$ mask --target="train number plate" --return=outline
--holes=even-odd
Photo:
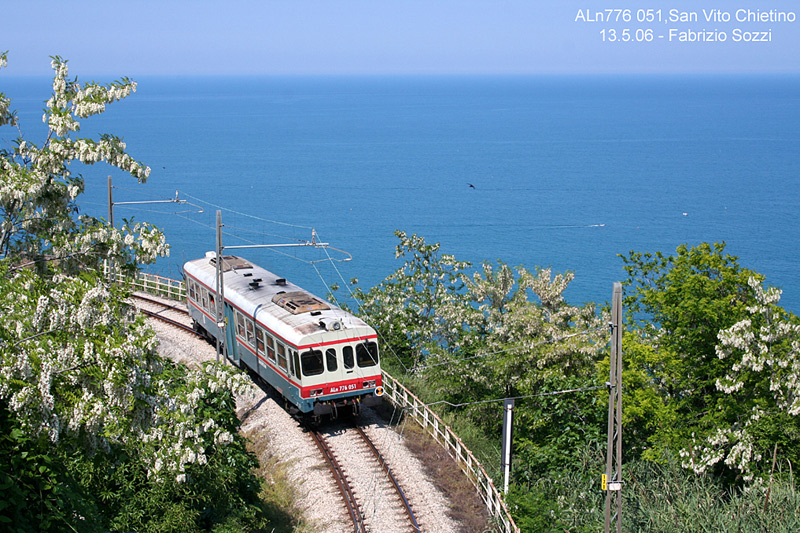
[[[350,384],[348,384],[332,387],[331,386],[329,393],[332,394],[356,390],[358,386],[355,382]]]

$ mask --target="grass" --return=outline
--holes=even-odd
[[[281,461],[271,452],[268,439],[252,432],[246,435],[248,442],[248,449],[259,458],[259,467],[255,474],[262,480],[262,487],[259,495],[262,501],[262,507],[270,523],[270,533],[310,533],[315,531],[314,525],[307,520],[299,504],[300,498],[297,484],[290,479],[289,472],[292,466],[292,461]]]

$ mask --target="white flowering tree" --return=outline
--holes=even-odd
[[[737,258],[724,253],[725,243],[704,243],[694,246],[680,245],[674,255],[631,252],[625,260],[628,274],[625,308],[629,312],[624,350],[626,388],[626,434],[639,440],[633,445],[648,459],[662,462],[679,453],[684,466],[732,482],[754,482],[769,471],[776,443],[779,456],[795,464],[800,458],[800,425],[797,418],[797,318],[779,307],[779,290],[762,288],[763,276],[738,264]]]
[[[59,260],[61,270],[77,271],[87,268],[95,268],[100,260],[109,259],[121,266],[151,262],[168,251],[163,234],[147,223],[110,229],[104,222],[85,216],[77,216],[76,198],[84,189],[84,180],[72,170],[72,163],[93,164],[101,161],[126,171],[142,183],[150,175],[150,168],[132,158],[126,151],[126,145],[120,138],[106,134],[98,140],[74,136],[80,131],[80,121],[104,111],[107,104],[123,99],[136,90],[136,83],[126,78],[106,85],[93,83],[81,84],[77,79],[69,80],[66,60],[56,57],[51,62],[54,72],[52,96],[47,100],[43,120],[49,126],[46,138],[38,144],[24,138],[21,129],[14,150],[0,149],[0,257],[10,258],[18,264],[37,264],[43,272],[42,262]],[[10,100],[0,94],[0,124],[20,128],[15,116],[10,110]],[[5,66],[7,54],[0,55],[0,66]]]
[[[0,506],[0,525],[13,524],[20,530],[196,530],[222,522],[245,508],[252,520],[257,487],[248,468],[254,465],[239,435],[232,397],[249,387],[249,380],[236,369],[212,363],[192,372],[159,357],[154,333],[127,302],[126,287],[108,284],[98,269],[104,259],[132,268],[168,253],[163,234],[148,223],[111,229],[103,221],[77,215],[77,198],[84,188],[81,177],[72,173],[72,164],[103,162],[125,170],[142,182],[151,170],[128,155],[120,138],[104,134],[99,140],[72,137],[80,130],[79,120],[103,112],[106,105],[133,93],[136,83],[126,79],[106,85],[69,80],[66,61],[55,57],[53,91],[43,118],[49,129],[46,138],[38,146],[20,135],[13,150],[0,151],[0,368],[0,486],[7,490]],[[20,129],[7,97],[0,93],[0,125]],[[0,67],[6,64],[6,53],[2,53]],[[231,491],[224,499],[215,493]]]
[[[354,297],[361,302],[360,312],[369,318],[371,324],[380,330],[381,334],[406,367],[412,368],[420,364],[431,350],[457,349],[463,332],[460,323],[453,322],[446,314],[456,314],[468,304],[463,290],[467,281],[465,270],[470,263],[456,260],[452,255],[440,253],[440,244],[428,244],[423,237],[397,230],[395,234],[400,241],[396,248],[395,258],[405,258],[404,264],[382,282],[367,292],[355,288]]]
[[[187,372],[184,379],[176,381],[170,364],[157,355],[154,333],[124,300],[124,294],[99,282],[97,276],[74,277],[58,274],[48,281],[27,268],[11,273],[4,264],[0,273],[0,309],[5,318],[0,327],[0,339],[3,355],[0,365],[0,395],[22,431],[32,436],[42,436],[54,444],[65,438],[91,450],[108,451],[117,443],[140,451],[152,474],[166,473],[183,479],[186,464],[204,461],[205,447],[231,443],[230,428],[220,428],[216,421],[201,415],[204,400],[221,390],[239,394],[250,386],[247,377],[229,367],[210,365],[201,370]]]
[[[501,263],[496,272],[492,265],[483,264],[483,275],[476,272],[468,286],[468,294],[480,313],[481,350],[498,355],[485,358],[481,370],[487,383],[501,382],[510,395],[539,390],[543,381],[552,376],[574,375],[593,367],[595,361],[606,347],[608,334],[605,323],[597,314],[593,305],[573,306],[566,302],[562,294],[574,277],[572,272],[553,275],[551,268],[537,269],[535,274],[522,267],[516,269],[516,278],[508,266]]]
[[[717,412],[709,418],[705,435],[694,435],[693,445],[681,450],[684,465],[701,474],[721,463],[741,475],[744,481],[752,481],[757,473],[767,471],[761,459],[770,459],[769,454],[778,450],[773,446],[781,444],[780,455],[794,462],[798,459],[797,438],[800,433],[800,325],[779,306],[781,291],[775,288],[764,289],[758,278],[750,277],[748,284],[754,295],[755,303],[747,307],[747,316],[730,327],[719,332],[716,353],[718,358],[731,363],[726,374],[717,378],[716,385],[721,394]]]
[[[598,369],[606,351],[608,340],[607,318],[597,314],[594,305],[572,306],[564,299],[563,292],[574,277],[572,273],[555,274],[547,267],[532,272],[522,267],[513,269],[500,262],[498,266],[483,264],[481,272],[474,272],[466,287],[468,306],[451,315],[451,308],[444,308],[443,313],[454,326],[466,330],[458,351],[439,351],[430,357],[426,375],[444,400],[469,404],[458,409],[459,414],[467,414],[491,435],[500,431],[502,398],[518,398],[515,411],[515,481],[527,484],[552,469],[560,469],[576,462],[583,450],[602,441],[604,407],[597,394],[592,391],[550,395],[562,391],[596,387],[608,377],[598,377]]]
[[[365,294],[358,292],[364,303],[361,309],[370,323],[376,326],[385,342],[382,361],[391,365],[393,352],[413,364],[415,378],[425,389],[425,401],[473,404],[456,408],[460,417],[466,415],[490,434],[495,434],[501,419],[498,399],[519,396],[531,396],[560,390],[596,385],[608,378],[596,379],[596,368],[603,356],[608,342],[607,320],[598,315],[593,305],[573,306],[564,301],[563,292],[573,278],[573,273],[553,274],[552,269],[537,269],[535,273],[522,268],[513,269],[504,264],[484,264],[479,272],[469,272],[470,264],[441,252],[439,244],[429,244],[420,236],[398,231],[397,257],[405,259],[404,264],[385,280]],[[607,407],[598,404],[596,395],[586,394],[580,397],[539,399],[519,402],[516,441],[523,462],[536,462],[537,469],[564,462],[581,447],[596,441],[603,428],[602,418]]]

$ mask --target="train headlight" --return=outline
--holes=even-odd
[[[310,397],[317,397],[322,395],[323,393],[323,389],[316,389],[310,391]]]
[[[362,388],[370,388],[375,387],[376,383],[376,380],[367,380],[369,381],[364,381],[362,384]]]

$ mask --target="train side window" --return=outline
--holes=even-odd
[[[354,363],[353,350],[352,346],[345,346],[343,349],[343,364],[345,369],[349,370],[354,367]]]
[[[187,283],[188,293],[190,300],[196,300],[195,291],[195,285],[194,281],[190,278],[187,278]]]
[[[287,362],[286,351],[285,347],[282,343],[278,342],[277,345],[277,360],[279,367],[285,371],[287,371],[288,367]]]
[[[290,350],[294,364],[293,367],[293,375],[299,377],[300,371],[300,362],[298,354],[299,353],[295,350]]]
[[[201,305],[204,309],[208,310],[208,298],[207,291],[205,288],[201,288]]]
[[[275,339],[271,336],[267,335],[267,353],[268,359],[274,362],[276,361],[275,350]]]
[[[336,354],[336,350],[332,348],[326,350],[326,363],[328,372],[333,372],[337,370],[338,366]]]
[[[261,354],[265,353],[264,332],[260,327],[256,327],[256,344],[257,352]]]
[[[356,345],[356,359],[359,367],[361,368],[375,366],[378,362],[378,355],[377,344],[374,342],[367,342]]]
[[[216,311],[215,298],[215,293],[210,291],[209,292],[209,306],[210,304],[209,310],[212,311]]]
[[[253,321],[248,318],[245,318],[246,335],[246,339],[247,343],[253,346],[255,345],[254,330],[254,326]]]
[[[319,350],[309,350],[302,353],[300,357],[302,373],[305,377],[318,375],[322,374],[324,370],[323,361],[323,353]]]
[[[237,310],[235,315],[236,319],[236,328],[238,336],[243,339],[245,338],[245,332],[244,319],[242,314]]]

